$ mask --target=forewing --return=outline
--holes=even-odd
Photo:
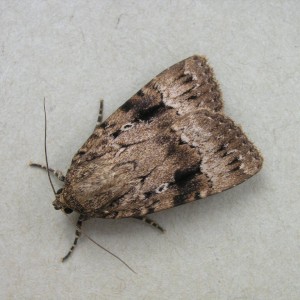
[[[72,167],[84,162],[92,160],[114,150],[111,148],[114,143],[131,144],[141,142],[154,136],[160,131],[170,126],[178,119],[182,116],[190,112],[200,109],[205,109],[217,112],[221,111],[223,107],[222,99],[220,90],[212,69],[207,63],[206,58],[195,55],[184,60],[176,64],[159,74],[127,101],[104,122],[95,130],[93,134],[79,150],[72,160]],[[124,132],[130,129],[130,134]]]
[[[133,160],[137,163],[132,173],[136,183],[127,194],[113,202],[105,208],[106,212],[106,218],[116,218],[140,216],[166,209],[218,193],[238,185],[258,172],[262,165],[262,158],[257,150],[238,126],[230,119],[220,113],[216,113],[206,110],[201,110],[187,114],[182,117],[167,130],[147,142],[125,150],[120,156],[121,161]],[[148,174],[144,173],[144,168],[148,169]],[[143,149],[147,149],[145,154]]]
[[[101,125],[106,129],[106,133],[114,134],[126,124],[141,124],[150,123],[163,112],[171,109],[177,114],[173,116],[173,121],[180,116],[199,109],[206,109],[217,112],[222,110],[223,106],[221,94],[218,84],[214,76],[212,68],[208,65],[206,59],[200,56],[193,56],[176,64],[159,74],[127,101]]]
[[[116,218],[140,216],[208,196],[234,186],[256,173],[260,167],[261,159],[257,151],[237,126],[232,121],[221,114],[222,106],[221,94],[211,68],[207,65],[205,57],[193,56],[174,65],[157,76],[125,103],[102,124],[96,128],[91,136],[74,157],[66,178],[64,197],[69,207],[91,217]]]

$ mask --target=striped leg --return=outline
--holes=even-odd
[[[77,222],[76,227],[75,238],[73,243],[68,253],[62,258],[62,262],[64,262],[72,253],[77,244],[78,240],[81,235],[81,230],[83,219],[84,218],[80,215]]]
[[[49,168],[49,172],[53,173],[59,180],[63,182],[65,181],[65,177],[61,171],[52,169],[53,168]],[[34,163],[30,162],[29,165],[29,166],[41,168],[45,170],[47,170],[47,169],[46,165],[38,164],[39,163]]]
[[[165,231],[165,229],[163,228],[158,224],[154,221],[149,218],[145,217],[135,217],[135,218],[144,222],[156,228],[162,232],[163,234]]]
[[[103,120],[103,114],[104,100],[102,99],[101,98],[100,103],[99,112],[97,121],[96,128],[100,126]]]

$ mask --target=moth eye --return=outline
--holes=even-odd
[[[155,192],[157,193],[161,193],[166,191],[168,189],[169,183],[165,183],[156,188]]]
[[[69,214],[73,212],[73,210],[69,208],[64,208],[64,212],[67,214]]]
[[[135,125],[132,123],[128,123],[124,124],[121,128],[122,131],[126,131],[133,127]]]

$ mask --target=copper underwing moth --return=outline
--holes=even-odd
[[[61,172],[48,168],[48,176],[50,171],[64,182],[64,187],[55,193],[54,208],[69,213],[76,211],[79,215],[75,241],[67,257],[72,252],[79,236],[82,222],[91,218],[117,219],[122,218],[139,218],[161,229],[155,222],[146,217],[150,214],[210,196],[238,185],[257,173],[261,169],[263,160],[259,152],[237,125],[223,113],[223,103],[220,89],[211,68],[204,57],[195,55],[172,66],[155,77],[102,123],[102,105],[101,105],[98,122],[92,134],[75,155],[65,177]],[[32,166],[47,167],[36,164]]]

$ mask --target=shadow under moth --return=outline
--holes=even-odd
[[[106,120],[102,122],[102,104],[100,108],[98,122],[92,134],[75,155],[65,177],[61,172],[50,169],[46,158],[46,166],[31,164],[46,169],[51,172],[64,182],[64,187],[56,192],[52,186],[56,197],[53,203],[55,209],[62,210],[66,213],[77,212],[79,216],[74,244],[64,259],[70,255],[75,246],[80,235],[82,222],[91,218],[117,219],[122,218],[139,218],[162,230],[158,224],[147,218],[147,215],[206,197],[223,191],[238,185],[255,174],[261,169],[263,160],[259,152],[242,131],[231,119],[223,114],[223,105],[221,92],[212,70],[204,57],[194,55],[172,66],[154,78],[127,101]]]

